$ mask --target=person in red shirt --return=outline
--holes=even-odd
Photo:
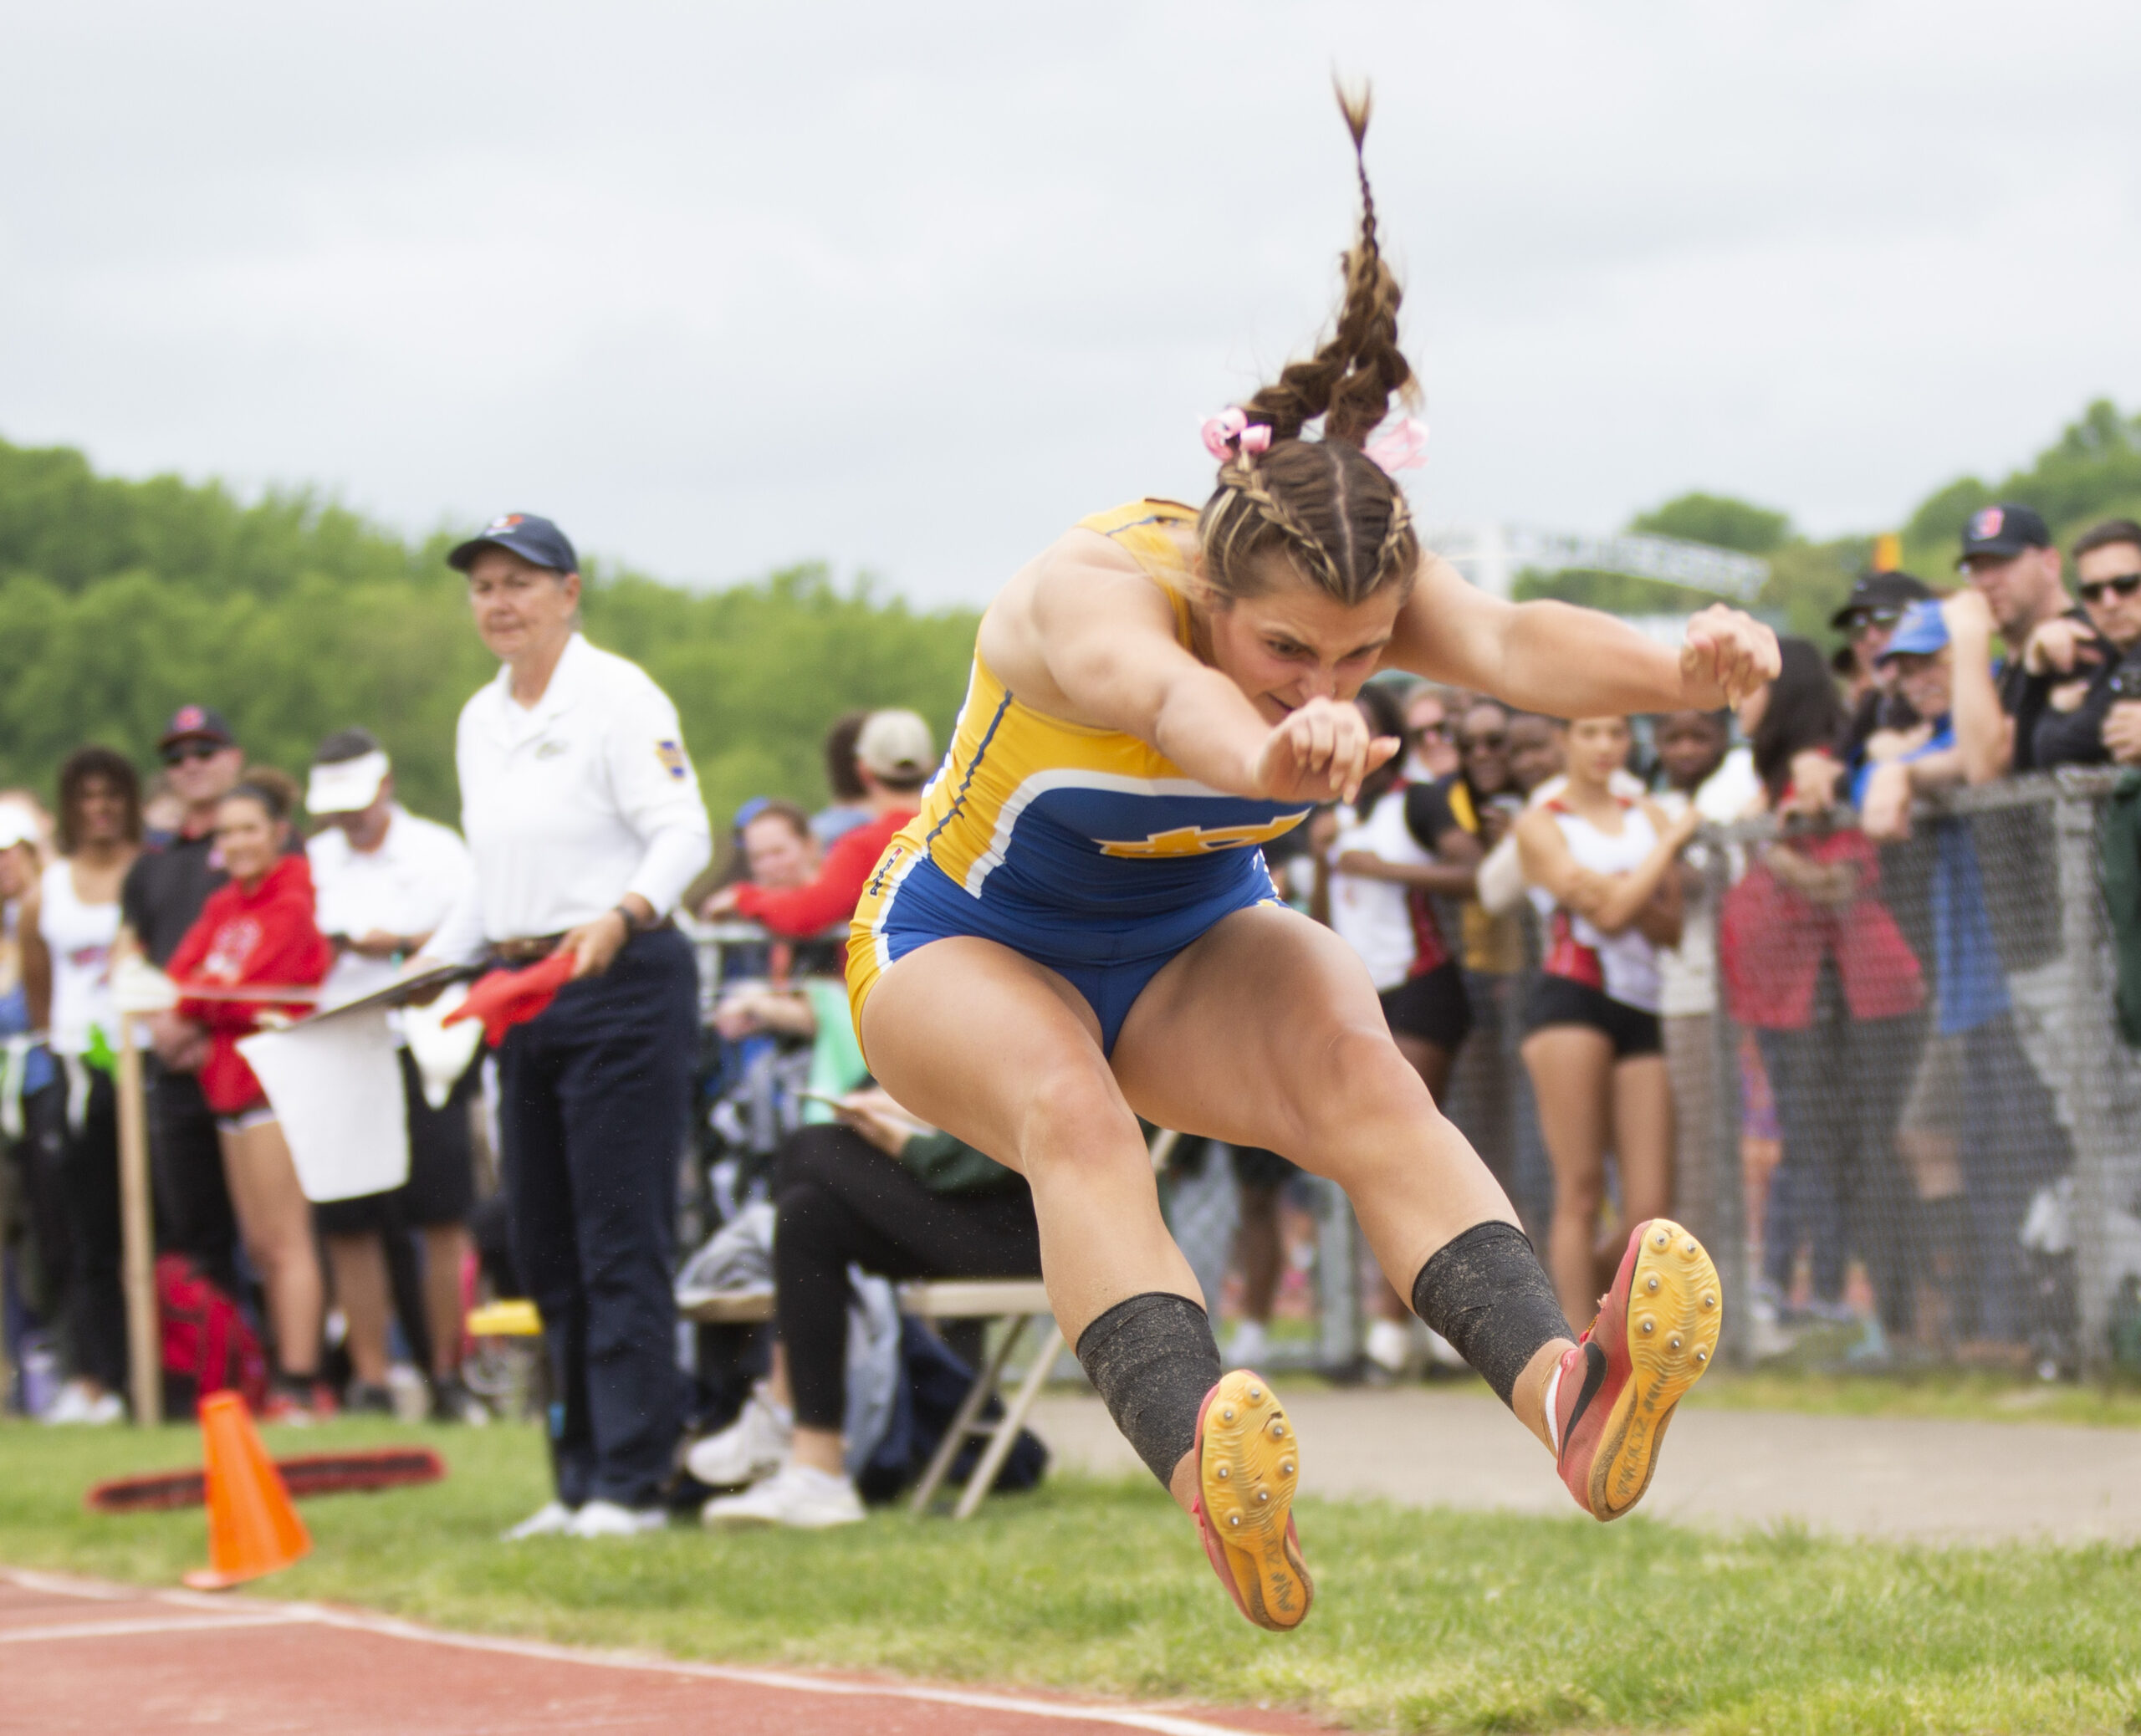
[[[273,1107],[236,1044],[270,1015],[302,1016],[308,1006],[182,998],[176,1012],[196,1028],[193,1069],[217,1122],[227,1186],[248,1254],[263,1279],[278,1366],[264,1420],[302,1422],[332,1406],[317,1377],[323,1311],[323,1284],[314,1247],[310,1211]],[[168,962],[168,973],[181,988],[319,985],[332,963],[333,951],[316,927],[309,862],[304,853],[284,854],[290,831],[285,801],[278,791],[242,782],[217,806],[214,836],[229,881],[210,896]]]
[[[800,886],[780,887],[743,884],[721,890],[703,907],[708,918],[733,914],[759,922],[777,934],[793,938],[807,938],[851,918],[871,872],[889,842],[918,811],[920,793],[936,768],[937,758],[930,728],[918,714],[907,710],[883,710],[871,714],[856,740],[856,767],[873,818],[842,835],[828,850],[815,878]]]

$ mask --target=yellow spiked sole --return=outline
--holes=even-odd
[[[1651,1481],[1659,1448],[1676,1404],[1704,1374],[1714,1354],[1722,1320],[1721,1289],[1714,1264],[1698,1239],[1677,1223],[1660,1218],[1648,1225],[1636,1262],[1626,1306],[1627,1353],[1632,1371],[1615,1402],[1589,1471],[1590,1510],[1602,1521],[1617,1518],[1638,1504]]]
[[[1288,1523],[1298,1482],[1299,1453],[1290,1423],[1263,1376],[1239,1369],[1225,1374],[1208,1399],[1203,1413],[1199,1475],[1201,1499],[1209,1535],[1218,1543],[1246,1614],[1258,1626],[1281,1631],[1296,1626],[1307,1612],[1313,1590]]]

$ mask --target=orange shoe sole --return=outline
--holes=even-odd
[[[1306,1618],[1314,1588],[1301,1557],[1290,1509],[1298,1483],[1299,1453],[1290,1424],[1264,1376],[1239,1369],[1224,1375],[1206,1399],[1199,1420],[1199,1521],[1208,1553],[1248,1620],[1265,1629],[1289,1631]]]
[[[1721,1324],[1721,1289],[1714,1264],[1696,1238],[1670,1219],[1655,1219],[1648,1227],[1633,1273],[1626,1306],[1627,1350],[1631,1371],[1613,1405],[1590,1467],[1588,1485],[1591,1510],[1601,1520],[1616,1519],[1637,1505],[1648,1488],[1672,1413],[1679,1401],[1705,1371],[1714,1354]]]

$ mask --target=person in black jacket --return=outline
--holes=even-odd
[[[167,962],[214,891],[228,880],[215,852],[214,825],[218,804],[239,780],[246,759],[222,714],[212,707],[187,703],[175,712],[158,743],[166,779],[186,808],[176,837],[137,856],[123,882],[120,900],[127,942],[160,969]],[[148,1023],[155,1051],[146,1070],[148,1121],[160,1246],[189,1254],[223,1289],[237,1294],[237,1227],[225,1179],[216,1122],[193,1070],[205,1042],[197,1029],[174,1012],[158,1015]]]
[[[2112,758],[2104,740],[2104,721],[2118,700],[2141,697],[2141,525],[2127,518],[2101,522],[2077,539],[2072,550],[2084,620],[2062,615],[2040,626],[2028,640],[2022,660],[2027,675],[2016,712],[2016,763],[2045,770],[2063,764],[2102,764]]]

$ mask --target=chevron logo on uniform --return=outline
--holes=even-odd
[[[1267,823],[1205,827],[1191,825],[1152,833],[1142,840],[1096,840],[1102,855],[1116,858],[1142,859],[1194,856],[1224,850],[1266,844],[1284,834],[1306,817],[1308,810],[1279,816]]]

